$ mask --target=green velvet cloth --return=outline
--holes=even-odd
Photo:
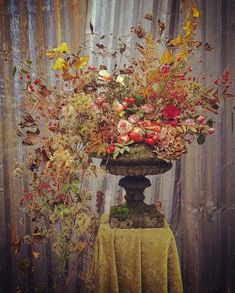
[[[133,229],[111,229],[108,223],[108,215],[102,215],[101,224],[98,233],[95,246],[92,272],[96,275],[97,284],[95,292],[100,293],[182,293],[183,291],[178,255],[174,237],[166,222],[163,228]]]

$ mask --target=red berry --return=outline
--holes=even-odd
[[[158,137],[157,133],[158,135],[157,131],[156,133],[152,138],[154,141],[155,143],[158,139]]]
[[[144,142],[145,140],[145,144],[146,143],[150,145],[154,145],[155,141],[154,142],[153,138],[145,138]]]
[[[152,133],[147,133],[146,136],[148,138],[153,138],[154,134]]]
[[[129,98],[128,103],[131,105],[135,103],[136,102],[135,98]]]
[[[130,97],[126,97],[122,100],[129,105],[131,105],[135,103],[136,102],[135,98]]]

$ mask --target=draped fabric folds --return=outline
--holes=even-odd
[[[0,163],[0,254],[1,258],[0,275],[0,292],[16,292],[18,287],[24,291],[42,288],[48,292],[58,291],[81,292],[85,289],[78,275],[74,273],[74,278],[67,283],[65,289],[61,286],[54,286],[58,262],[49,243],[38,248],[41,256],[35,268],[31,248],[24,248],[17,255],[11,245],[22,235],[30,233],[31,225],[27,218],[21,223],[22,212],[18,208],[19,199],[27,183],[27,180],[15,179],[12,175],[17,161],[25,162],[21,142],[16,139],[15,130],[21,114],[19,109],[20,93],[20,84],[17,78],[12,76],[13,69],[17,62],[13,59],[5,60],[4,50],[12,51],[20,60],[32,59],[32,67],[41,72],[49,72],[50,67],[45,58],[45,49],[59,45],[60,41],[65,41],[75,50],[85,39],[90,37],[90,22],[96,32],[101,34],[126,35],[130,26],[140,23],[154,32],[155,28],[142,19],[147,12],[152,12],[157,18],[166,23],[165,38],[176,36],[181,24],[186,9],[194,2],[202,11],[201,24],[198,38],[202,40],[202,47],[197,51],[199,62],[197,66],[198,75],[203,75],[205,84],[209,85],[213,80],[210,73],[216,78],[226,67],[231,71],[231,77],[235,77],[235,0],[198,0],[194,1],[178,0],[44,0],[37,1],[25,0],[0,0]],[[174,234],[179,252],[185,292],[196,293],[235,292],[235,229],[235,138],[234,131],[235,127],[234,108],[235,103],[231,98],[221,102],[221,108],[218,117],[211,117],[216,123],[216,133],[207,139],[203,147],[194,143],[188,147],[188,153],[182,160],[175,163],[173,169],[165,174],[150,177],[152,186],[146,190],[146,203],[161,200],[165,208],[165,215]],[[97,190],[105,191],[105,200],[104,211],[108,211],[110,206],[115,203],[117,195],[121,197],[122,192],[117,184],[119,178],[108,174],[104,179],[99,178],[95,181],[88,181],[94,192],[93,204],[95,208],[95,195]],[[112,47],[115,43],[114,35],[106,44]],[[22,269],[22,261],[30,265],[28,270]],[[213,52],[206,50],[209,43]],[[91,48],[96,45],[91,43]]]
[[[178,293],[182,293],[183,291],[178,255],[174,238],[167,224],[163,228],[141,229],[111,229],[107,221],[107,216],[103,215],[97,238],[94,254],[93,266],[94,266],[93,272],[97,277],[96,293],[101,293],[153,293],[157,292],[166,293],[171,292]]]

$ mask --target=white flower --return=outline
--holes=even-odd
[[[116,79],[117,82],[124,86],[125,85],[124,80],[124,78],[120,75],[118,75]]]
[[[108,70],[100,70],[99,73],[100,78],[99,76],[99,78],[103,80],[109,80],[111,76],[110,75],[107,71]]]
[[[132,124],[127,121],[128,120],[121,119],[118,124],[117,128],[119,133],[122,135],[124,135],[128,133],[132,130],[133,127]]]

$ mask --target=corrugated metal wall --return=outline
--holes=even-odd
[[[24,160],[22,147],[15,135],[15,130],[20,114],[18,108],[20,96],[20,87],[17,77],[12,78],[12,70],[16,61],[11,60],[4,61],[3,50],[12,50],[19,59],[31,58],[33,67],[42,72],[49,69],[44,56],[45,49],[56,45],[63,41],[68,42],[75,49],[84,39],[89,37],[89,24],[91,20],[96,32],[105,33],[126,34],[130,26],[141,22],[146,12],[153,12],[160,19],[167,22],[168,28],[166,35],[175,35],[182,20],[182,14],[191,1],[167,0],[37,0],[0,0],[0,48],[1,52],[0,65],[0,171],[0,252],[1,256],[0,275],[0,292],[16,292],[17,285],[25,292],[33,292],[36,287],[41,288],[38,292],[53,292],[54,274],[58,266],[49,244],[41,249],[41,257],[37,269],[32,270],[34,263],[31,257],[32,251],[25,248],[16,256],[11,242],[19,235],[30,231],[30,224],[27,219],[24,224],[20,223],[21,214],[18,208],[19,193],[27,184],[27,180],[15,180],[12,176],[16,160]],[[235,102],[227,101],[222,104],[219,118],[214,118],[217,122],[217,132],[202,146],[192,144],[186,157],[176,163],[171,171],[163,175],[150,177],[153,186],[146,191],[147,201],[162,200],[165,206],[165,214],[175,234],[180,254],[183,272],[185,292],[194,293],[235,292],[235,179],[235,138],[234,131],[235,127],[233,106]],[[216,51],[212,54],[201,50],[198,57],[204,60],[204,66],[199,68],[206,76],[206,81],[210,80],[209,72],[216,74],[226,67],[230,69],[233,76],[235,75],[235,18],[235,0],[201,0],[196,2],[203,12],[200,35],[202,40],[216,46]],[[106,191],[106,211],[115,200],[115,195],[121,191],[117,187],[118,178],[109,174],[103,181],[89,182],[94,189],[98,187]],[[75,279],[67,288],[67,292],[81,292],[81,283]],[[112,47],[115,41],[112,37],[109,42]],[[29,263],[21,262],[27,258]]]

